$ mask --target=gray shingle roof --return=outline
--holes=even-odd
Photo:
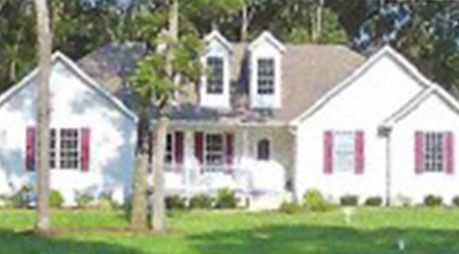
[[[247,56],[247,44],[241,43],[234,43],[233,48],[231,94],[232,108],[228,110],[220,109],[204,108],[197,105],[196,87],[188,86],[187,91],[187,96],[182,96],[180,103],[171,109],[171,116],[172,120],[216,122],[227,124],[235,124],[243,122],[270,122],[287,123],[298,116],[350,74],[361,64],[365,61],[364,57],[344,46],[338,45],[318,45],[304,44],[300,45],[286,44],[286,49],[282,61],[282,105],[281,109],[265,110],[254,110],[248,108],[248,96],[247,67],[245,63]],[[79,65],[90,75],[114,94],[122,98],[125,103],[129,103],[129,85],[127,81],[135,68],[137,62],[145,52],[145,46],[140,43],[126,43],[124,44],[110,44],[95,51],[79,61]]]

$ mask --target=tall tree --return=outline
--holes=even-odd
[[[37,213],[36,232],[45,232],[49,230],[49,125],[50,119],[49,84],[51,68],[51,63],[52,37],[50,27],[48,7],[46,0],[35,0],[37,23],[37,32],[38,52],[37,56],[39,61],[38,72],[38,101],[37,105],[38,137],[38,155],[37,186],[38,194]]]

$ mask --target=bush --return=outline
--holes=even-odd
[[[226,188],[222,188],[224,189],[220,189],[217,194],[216,207],[222,209],[236,208],[239,200],[238,199],[236,196],[234,191]]]
[[[316,190],[312,189],[314,190],[309,190],[304,194],[303,199],[303,204],[308,210],[321,212],[323,211],[327,211],[335,209],[335,205],[328,201],[324,199],[324,198],[320,191]]]
[[[75,195],[75,201],[77,204],[78,208],[85,208],[83,209],[89,208],[91,207],[94,200],[95,199],[94,196],[87,192],[77,192]]]
[[[340,198],[340,204],[344,206],[354,206],[358,205],[358,197],[355,195],[345,195]]]
[[[455,196],[452,200],[452,204],[455,206],[459,207],[459,196]]]
[[[381,206],[383,202],[382,198],[380,197],[374,196],[376,197],[370,197],[366,199],[365,204],[367,206]]]
[[[200,195],[193,196],[190,200],[190,208],[193,209],[211,209],[214,205],[215,202],[215,198],[209,195],[204,194],[200,194]]]
[[[424,205],[428,207],[430,207],[441,206],[443,202],[442,197],[433,195],[427,195],[424,199]]]
[[[64,199],[62,195],[59,191],[55,190],[51,190],[50,192],[49,201],[50,207],[56,208],[60,208],[64,202]]]
[[[169,196],[165,198],[166,208],[169,210],[182,210],[186,208],[186,202],[185,198],[183,198],[177,195],[173,195],[175,196]]]
[[[296,203],[292,202],[283,202],[280,207],[279,210],[280,212],[288,214],[296,214],[301,212],[302,211],[302,207]]]
[[[413,203],[410,197],[399,194],[398,194],[396,198],[396,202],[402,206],[403,207],[408,207],[412,206],[412,202]]]
[[[4,197],[5,203],[7,207],[18,208],[28,208],[35,207],[37,198],[36,194],[30,186],[22,186],[17,192],[12,195],[8,197]]]
[[[117,208],[118,204],[113,200],[112,193],[110,192],[105,192],[100,194],[97,200],[95,200],[95,205],[98,209],[103,210],[112,210],[116,208]]]

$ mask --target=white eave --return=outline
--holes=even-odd
[[[261,43],[266,42],[268,42],[278,49],[279,51],[283,53],[286,49],[284,45],[278,40],[268,31],[265,31],[247,47],[251,51],[255,48]]]
[[[204,39],[205,42],[208,43],[211,41],[216,40],[219,42],[232,54],[233,50],[231,43],[217,30],[213,30],[210,34],[206,35]]]

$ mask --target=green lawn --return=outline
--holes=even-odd
[[[287,215],[276,213],[256,213],[217,211],[201,211],[174,213],[169,218],[169,224],[174,229],[171,233],[155,234],[135,234],[124,232],[85,232],[58,234],[50,236],[37,236],[21,232],[33,226],[34,211],[16,210],[0,210],[0,253],[156,253],[173,254],[178,253],[215,254],[229,254],[242,253],[246,254],[293,253],[429,253],[459,253],[459,209],[441,209],[404,208],[378,209],[362,208],[357,210],[350,226],[345,225],[342,211],[323,213],[305,213],[298,215]],[[98,227],[127,226],[127,222],[122,212],[87,211],[53,211],[53,225],[59,227]],[[407,249],[403,252],[398,251],[396,242],[400,237],[407,241]]]

